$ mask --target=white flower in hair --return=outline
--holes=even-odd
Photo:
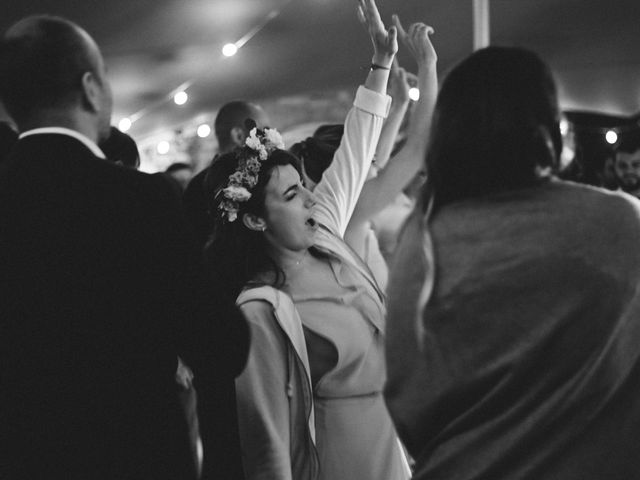
[[[263,145],[261,144],[258,148],[259,157],[260,161],[263,161],[267,159],[268,157],[268,153],[267,148]]]
[[[280,134],[276,129],[272,129],[266,128],[264,131],[264,135],[267,140],[274,148],[282,149],[286,148],[285,147],[284,143]]]
[[[238,202],[245,202],[251,198],[251,194],[245,187],[239,186],[231,185],[222,190],[225,197],[233,201]],[[232,222],[234,220],[228,219]]]
[[[236,155],[238,165],[235,172],[228,177],[227,187],[217,191],[216,196],[221,193],[223,198],[219,200],[218,208],[221,212],[221,216],[229,222],[234,222],[237,218],[241,203],[248,201],[252,195],[249,190],[254,188],[258,183],[261,163],[268,159],[269,155],[277,149],[284,149],[284,143],[280,134],[274,129],[259,130],[255,127],[252,127],[245,141],[245,148],[237,148]],[[256,122],[251,122],[254,126]]]
[[[257,129],[254,127],[250,132],[248,137],[246,138],[245,142],[246,146],[252,149],[253,150],[258,150],[262,145],[261,141],[260,140],[257,135]]]

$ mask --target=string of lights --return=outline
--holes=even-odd
[[[188,95],[187,90],[200,79],[204,77],[205,73],[200,76],[187,80],[156,101],[148,105],[126,117],[122,118],[118,123],[118,127],[121,131],[125,132],[129,130],[135,122],[153,110],[163,105],[168,102],[172,101],[179,106],[184,105],[188,100]],[[278,8],[272,10],[256,25],[248,32],[235,42],[226,44],[222,47],[221,52],[223,57],[230,57],[236,55],[240,49],[253,38],[273,20],[280,15],[284,8],[293,0],[284,0],[284,3]],[[197,132],[199,137],[206,137],[211,131],[207,125],[200,125]]]

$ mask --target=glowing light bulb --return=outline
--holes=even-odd
[[[569,129],[569,123],[566,119],[562,118],[560,122],[560,130],[562,135],[566,135],[568,133]]]
[[[227,57],[229,57],[233,56],[237,53],[238,49],[236,45],[232,43],[228,43],[223,46],[222,51],[223,55]]]
[[[211,128],[206,124],[200,124],[197,129],[197,133],[198,137],[203,138],[209,136],[211,132]]]
[[[127,131],[131,128],[132,124],[131,120],[128,118],[123,118],[119,121],[118,126],[119,130],[123,131],[121,132],[125,132]]]
[[[420,96],[420,92],[418,88],[412,87],[409,91],[409,96],[411,100],[415,101],[419,100]]]
[[[188,99],[188,96],[186,92],[182,91],[178,92],[174,95],[174,102],[178,105],[182,105],[186,103]]]
[[[616,143],[618,139],[618,134],[613,130],[608,130],[605,136],[606,141],[610,144],[612,144],[612,145]]]
[[[159,154],[164,155],[168,153],[170,149],[170,143],[167,141],[160,141],[157,146],[157,151]]]

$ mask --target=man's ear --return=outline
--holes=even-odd
[[[92,72],[88,71],[82,75],[82,80],[83,98],[82,96],[83,103],[88,109],[94,112],[98,112],[101,107],[101,102],[102,90],[99,82],[95,75]]]
[[[249,229],[255,231],[260,231],[264,232],[266,229],[266,222],[263,218],[251,213],[245,213],[242,217],[243,224]]]
[[[243,128],[238,126],[231,128],[230,135],[230,137],[233,144],[237,146],[241,146],[244,145],[246,138],[247,137]]]

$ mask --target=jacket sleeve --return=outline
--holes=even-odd
[[[246,368],[236,380],[236,388],[239,426],[244,469],[247,480],[288,480],[292,479],[292,473],[290,453],[290,426],[289,399],[287,393],[288,364],[286,339],[274,316],[273,307],[265,301],[249,301],[240,307],[249,325],[251,336],[251,346]]]
[[[318,200],[315,219],[335,234],[342,238],[354,209],[375,153],[383,122],[390,105],[390,97],[370,90],[362,86],[358,89],[353,106],[346,117],[343,138],[330,166],[323,175],[314,192]]]

